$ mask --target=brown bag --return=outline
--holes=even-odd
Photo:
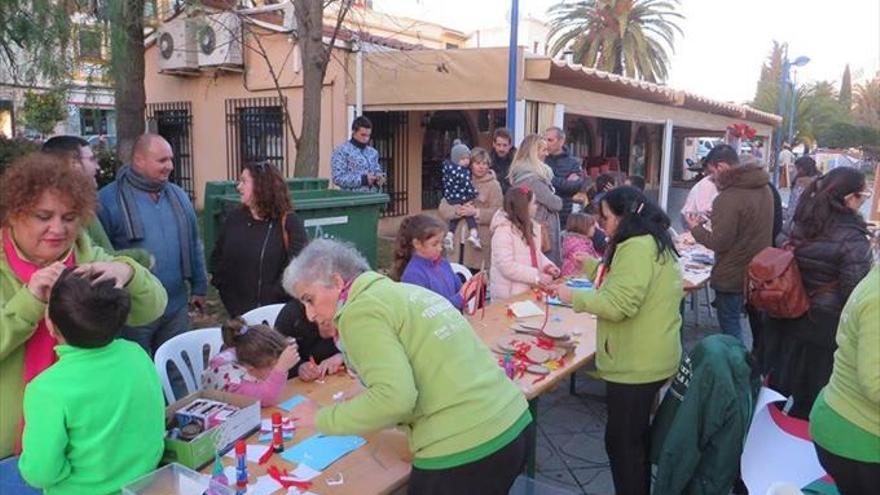
[[[757,310],[763,311],[773,318],[786,319],[792,319],[801,317],[809,310],[810,301],[802,281],[792,248],[783,249],[768,247],[757,254],[749,264],[746,280],[746,297],[750,305]]]

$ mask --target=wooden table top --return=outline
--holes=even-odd
[[[409,477],[411,461],[406,435],[399,430],[388,429],[363,436],[368,443],[335,462],[312,481],[313,491],[322,495],[389,494],[405,484]],[[588,314],[578,314],[569,308],[550,306],[550,324],[579,330],[576,349],[567,354],[564,366],[553,371],[538,383],[531,383],[539,376],[527,373],[516,381],[528,399],[539,396],[589,361],[595,353],[596,331],[596,319]],[[360,382],[344,373],[325,378],[324,383],[312,382],[308,383],[295,379],[289,380],[282,396],[286,399],[298,395],[303,395],[322,405],[332,405],[334,394],[341,391],[350,397],[362,390]],[[468,318],[476,332],[489,347],[504,334],[512,334],[510,328],[517,320],[507,315],[508,303],[533,297],[531,293],[489,305],[483,319],[480,312]],[[265,465],[248,464],[249,476],[253,478],[266,474],[266,468],[271,465],[290,470],[296,467],[278,455],[274,455]],[[314,429],[297,429],[293,439],[285,441],[285,447],[289,448],[315,433]],[[261,409],[262,418],[270,418],[274,411],[287,415],[285,411],[273,407]],[[334,486],[327,485],[326,480],[336,478],[341,472],[346,483]],[[258,441],[258,433],[246,439],[249,444],[268,445]],[[223,456],[223,463],[228,466],[235,465],[233,460]],[[540,324],[544,317],[521,320]],[[211,474],[210,464],[202,473]],[[277,494],[286,493],[280,489]]]

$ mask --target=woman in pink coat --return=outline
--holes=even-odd
[[[533,192],[526,186],[515,186],[508,190],[504,199],[503,209],[498,211],[491,222],[492,240],[489,293],[494,300],[504,299],[524,293],[535,287],[548,287],[561,271],[540,249],[541,241],[540,225],[532,220],[537,208]]]

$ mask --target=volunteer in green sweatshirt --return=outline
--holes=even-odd
[[[649,439],[650,415],[656,394],[667,379],[675,373],[681,356],[679,306],[684,293],[673,241],[668,231],[670,220],[662,210],[635,188],[621,187],[606,193],[600,203],[600,223],[610,239],[604,261],[584,258],[584,270],[594,280],[595,290],[573,291],[562,284],[558,289],[559,298],[573,305],[574,311],[591,313],[597,316],[596,364],[601,377],[607,381],[607,422],[605,438],[616,494],[648,494],[650,489]]]
[[[323,239],[311,242],[286,269],[283,286],[304,304],[308,318],[317,323],[323,335],[338,327],[338,344],[350,369],[357,373],[367,390],[348,401],[319,409],[313,402],[304,403],[292,412],[302,427],[313,427],[325,434],[361,434],[399,425],[406,429],[414,458],[408,493],[421,495],[474,493],[505,495],[526,461],[526,435],[532,421],[524,395],[507,377],[464,317],[443,297],[417,286],[395,282],[370,270],[365,259],[349,244]]]
[[[829,381],[815,402],[810,415],[810,432],[821,464],[833,478],[842,495],[873,493],[880,485],[880,268],[877,264],[853,290],[842,312],[836,338],[838,347],[835,352],[833,370]]]
[[[131,304],[131,296],[112,279],[95,280],[95,274],[84,268],[67,268],[53,286],[49,300],[47,326],[59,344],[55,348],[59,361],[34,379],[27,387],[24,402],[25,427],[19,469],[23,478],[31,485],[44,490],[45,494],[116,494],[123,486],[156,468],[164,450],[164,402],[158,378],[151,359],[138,344],[117,338],[127,318]]]

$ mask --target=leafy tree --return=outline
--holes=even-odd
[[[855,90],[854,97],[853,114],[854,120],[860,124],[876,129],[880,129],[880,72],[873,79],[857,85]]]
[[[548,39],[551,43],[550,54],[556,56],[570,47],[575,60],[586,66],[652,82],[662,82],[668,77],[669,59],[667,52],[674,49],[675,34],[684,34],[676,22],[684,17],[675,10],[679,4],[679,0],[580,0],[573,2],[561,1],[549,9],[548,13],[551,18]]]
[[[31,84],[41,82],[53,84],[66,80],[72,66],[72,51],[68,49],[72,34],[70,13],[80,8],[84,0],[0,0],[0,67],[8,78],[19,84]]]
[[[43,135],[51,134],[56,125],[67,117],[66,103],[65,92],[55,91],[42,93],[38,93],[31,91],[27,91],[22,109],[22,119],[27,126]]]
[[[819,138],[823,146],[833,148],[859,148],[869,146],[880,146],[880,130],[865,126],[860,126],[838,121],[822,131]]]
[[[839,101],[843,108],[848,112],[851,110],[852,104],[852,87],[851,74],[849,64],[847,64],[842,77],[839,95]]]

